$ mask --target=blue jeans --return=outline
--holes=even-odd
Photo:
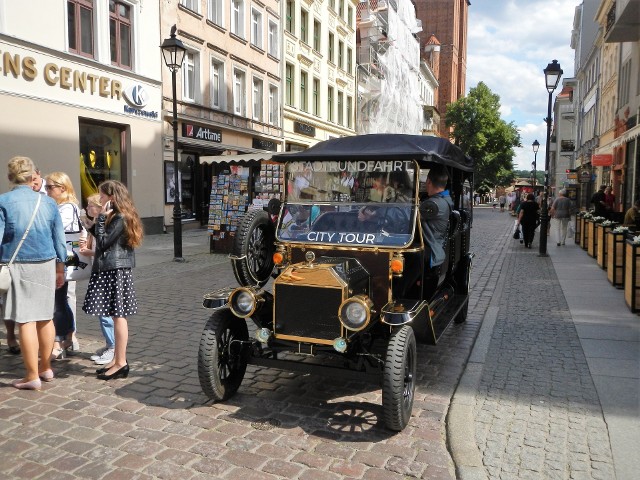
[[[101,330],[104,337],[106,341],[107,348],[114,348],[115,344],[114,329],[114,323],[112,317],[108,316],[99,316]]]

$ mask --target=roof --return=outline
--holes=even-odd
[[[431,136],[410,135],[402,134],[369,134],[337,138],[321,142],[310,148],[301,152],[283,153],[274,154],[272,160],[280,162],[294,161],[351,160],[415,160],[419,162],[433,162],[470,172],[473,171],[474,161],[463,153],[461,149],[443,138]]]

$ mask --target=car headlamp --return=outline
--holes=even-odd
[[[358,331],[366,327],[371,318],[371,311],[374,303],[365,295],[359,295],[346,300],[340,305],[338,315],[340,321],[345,328],[352,331]]]
[[[246,288],[238,288],[232,292],[229,298],[229,305],[231,310],[237,317],[244,318],[248,317],[255,311],[257,304],[257,299],[253,291]]]

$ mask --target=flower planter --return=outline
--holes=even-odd
[[[610,283],[615,287],[622,288],[624,281],[624,266],[625,258],[624,254],[625,236],[624,232],[617,233],[612,231],[607,233],[607,277]]]
[[[596,257],[598,265],[605,270],[607,267],[607,249],[608,245],[607,238],[607,234],[614,228],[608,224],[608,226],[598,225],[597,231],[597,253]]]
[[[597,224],[593,221],[588,220],[586,225],[587,235],[587,252],[590,257],[595,257],[597,252],[596,250],[597,246],[597,242],[596,229]]]
[[[640,244],[635,244],[630,240],[626,240],[625,245],[624,289],[624,294],[625,302],[632,312],[637,312],[640,308]]]
[[[574,240],[577,245],[581,245],[582,233],[582,229],[584,221],[583,217],[577,216],[576,216],[574,232]]]
[[[585,250],[587,250],[588,246],[589,236],[589,224],[593,224],[593,222],[589,219],[583,219],[582,230],[581,228],[582,234],[582,238],[580,244],[581,247]]]

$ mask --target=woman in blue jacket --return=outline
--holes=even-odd
[[[34,211],[37,207],[35,219],[10,269],[11,273],[11,285],[3,297],[5,321],[13,321],[18,324],[22,355],[26,371],[24,378],[12,381],[14,388],[37,390],[41,389],[41,381],[52,381],[54,376],[50,363],[54,337],[53,315],[55,290],[64,284],[66,252],[64,231],[56,203],[51,198],[33,191],[31,187],[32,175],[35,169],[33,162],[28,157],[13,157],[8,164],[8,179],[14,185],[12,190],[0,196],[0,262],[8,263],[16,250],[28,226]]]

